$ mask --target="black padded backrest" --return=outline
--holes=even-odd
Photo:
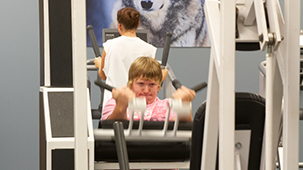
[[[257,170],[260,168],[260,164],[262,148],[263,137],[265,117],[265,99],[259,95],[250,93],[241,93],[239,92],[235,94],[235,129],[245,129],[249,128],[251,131],[251,136],[249,157],[248,170]],[[199,170],[201,166],[201,160],[203,139],[205,115],[206,107],[206,101],[198,108],[193,120],[192,143],[191,147],[190,170]]]
[[[167,142],[149,141],[151,142],[145,141],[126,141],[127,149],[128,153],[129,161],[140,161],[144,162],[155,161],[184,161],[189,160],[190,156],[190,147],[191,141],[181,142]],[[95,161],[118,161],[117,156],[115,142],[113,141],[99,141],[95,140]],[[150,129],[159,130],[163,129],[164,121],[144,121],[143,129]],[[99,122],[99,128],[106,129],[113,129],[113,123],[117,120],[106,120]],[[178,130],[191,130],[193,123],[191,122],[179,122]],[[129,121],[121,121],[123,124],[123,128],[126,129],[128,128]],[[133,129],[138,129],[139,121],[133,121]],[[168,129],[173,129],[174,122],[169,122]]]

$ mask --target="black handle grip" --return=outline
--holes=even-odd
[[[166,37],[164,46],[163,50],[162,59],[161,65],[164,66],[168,65],[167,64],[168,57],[170,48],[171,42],[172,33],[168,32],[166,35]]]
[[[206,87],[207,87],[207,83],[205,82],[203,82],[191,88],[193,90],[196,92],[200,91],[201,90]]]
[[[205,82],[203,82],[189,89],[195,90],[193,91],[197,92],[201,90],[207,86],[207,83]],[[174,79],[172,82],[172,84],[175,88],[176,89],[181,88],[182,84],[178,79]]]
[[[178,79],[174,79],[172,82],[172,84],[175,88],[176,89],[181,88],[182,84],[181,83]]]
[[[95,32],[94,34],[94,29],[92,25],[88,25],[87,28],[88,32],[92,45],[94,52],[96,56],[97,57],[101,57],[101,55],[97,40],[96,39]]]
[[[107,84],[102,81],[97,81],[97,79],[94,83],[100,87],[110,91],[112,91],[112,89],[115,88]]]

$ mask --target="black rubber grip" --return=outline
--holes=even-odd
[[[197,92],[201,90],[207,86],[207,83],[205,82],[203,82],[189,89],[195,90],[193,91]],[[172,82],[172,84],[175,88],[176,89],[181,88],[182,84],[178,79],[174,79]]]
[[[97,81],[97,79],[94,83],[100,87],[110,91],[112,91],[112,89],[115,88],[107,84],[102,81]]]
[[[168,32],[166,35],[166,37],[163,50],[162,59],[161,65],[164,66],[166,66],[168,58],[170,48],[171,42],[172,33]]]
[[[95,35],[93,26],[92,25],[88,25],[87,28],[88,32],[92,45],[94,52],[96,57],[101,57],[101,55],[97,40]]]
[[[181,88],[182,84],[181,83],[178,79],[174,79],[172,82],[172,84],[175,88],[176,89]]]
[[[191,88],[193,90],[196,92],[200,91],[201,90],[206,87],[207,87],[207,83],[205,82],[203,82]]]

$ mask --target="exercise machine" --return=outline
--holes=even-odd
[[[238,0],[227,1],[205,0],[205,11],[211,42],[211,54],[209,74],[206,113],[206,128],[204,132],[204,137],[201,170],[210,170],[215,169],[216,152],[216,148],[219,147],[219,161],[218,166],[220,170],[227,169],[235,169],[234,142],[235,87],[235,50],[238,44],[249,43],[255,43],[259,44],[259,49],[263,50],[267,49],[266,61],[267,65],[266,70],[267,74],[266,79],[266,112],[264,150],[260,169],[271,170],[275,169],[276,165],[276,156],[278,145],[279,122],[283,110],[283,146],[284,150],[283,169],[298,169],[298,155],[299,101],[299,43],[300,17],[300,1],[284,1],[285,9],[285,17],[283,18],[278,0],[248,0],[244,1]],[[282,96],[285,100],[282,104]]]
[[[74,135],[74,146],[68,150],[62,147],[55,149],[61,153],[47,155],[47,144],[44,115],[42,111],[44,106],[41,100],[40,114],[40,169],[46,169],[46,160],[55,158],[62,161],[56,165],[63,169],[69,169],[68,167],[84,170],[94,168],[88,163],[91,157],[89,153],[90,147],[88,140],[90,136],[88,129],[87,111],[89,111],[87,103],[88,99],[88,94],[86,79],[86,43],[85,12],[85,6],[84,2],[78,1],[69,1],[59,2],[44,0],[39,0],[40,10],[41,49],[41,80],[40,85],[44,88],[62,88],[68,91],[68,88],[73,88],[73,107],[75,112]],[[213,10],[216,17],[211,21],[219,23],[222,21],[222,27],[209,22],[213,44],[212,45],[212,56],[210,66],[209,86],[206,107],[206,131],[203,144],[202,166],[207,166],[217,161],[212,150],[217,148],[217,144],[209,145],[219,137],[219,160],[218,165],[220,169],[233,169],[234,159],[234,130],[233,125],[235,97],[234,90],[234,48],[231,48],[235,42],[235,36],[230,34],[235,31],[234,17],[230,18],[230,16],[235,16],[235,0],[227,1],[206,1],[205,5],[207,13]],[[296,47],[289,46],[283,47],[290,42],[295,42],[298,37],[292,36],[297,33],[290,28],[297,28],[296,24],[301,22],[293,21],[299,16],[297,8],[300,6],[298,1],[285,2],[287,8],[286,15],[295,17],[289,17],[285,20],[288,27],[284,29],[284,40],[277,47],[286,49],[287,56],[293,56],[283,64],[279,61],[283,68],[283,91],[286,98],[285,106],[283,110],[285,117],[290,118],[285,121],[284,132],[288,132],[284,136],[285,157],[283,166],[287,169],[296,169],[298,161],[295,153],[298,151],[296,129],[298,129],[296,122],[292,118],[297,118],[296,112],[290,111],[297,106],[298,94],[293,85],[297,83],[290,78],[297,74],[296,67],[297,58]],[[214,132],[217,128],[218,134],[209,134],[211,121],[210,110],[213,115],[221,114],[220,119],[225,121],[220,121],[220,134],[218,123],[219,116],[214,118]],[[274,156],[266,156],[269,167]],[[248,1],[256,3],[250,3],[246,9],[252,9],[253,4],[258,4],[257,1]],[[274,3],[271,7],[276,7],[276,1],[268,1],[268,5]],[[59,16],[58,10],[66,13],[65,17]],[[240,18],[244,8],[238,10]],[[229,49],[224,48],[224,44],[230,44]],[[272,97],[265,96],[267,100],[272,101]],[[51,162],[52,169],[55,166],[56,162]],[[39,92],[42,100],[43,89]],[[270,132],[266,132],[266,137],[270,137]],[[266,153],[274,154],[274,149]],[[259,35],[254,37],[258,43]],[[268,142],[265,148],[271,148]],[[241,37],[241,30],[239,26],[239,36]],[[263,39],[266,40],[266,34],[263,34]],[[274,87],[280,89],[282,85],[278,83],[279,87]],[[268,13],[274,13],[277,11],[273,10]],[[288,101],[292,97],[292,104]],[[271,26],[276,25],[274,20]],[[220,42],[219,47],[215,42]],[[287,115],[290,113],[294,113],[292,116]],[[204,159],[210,159],[209,163]],[[61,141],[60,146],[65,143]],[[223,30],[221,34],[219,28]],[[273,89],[270,85],[268,89]],[[219,109],[214,108],[219,105]],[[266,123],[267,127],[271,123]],[[290,133],[291,128],[294,132]],[[295,107],[289,107],[290,104]],[[56,63],[55,65],[49,63]],[[276,101],[274,105],[276,108]]]

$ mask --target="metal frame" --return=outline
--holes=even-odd
[[[130,169],[151,169],[152,166],[152,169],[172,169],[176,168],[183,169],[188,169],[189,167],[189,162],[143,162],[139,163],[129,163]],[[119,164],[117,163],[111,163],[101,162],[97,162],[95,165],[95,170],[112,169],[119,169]]]
[[[283,110],[283,136],[284,150],[283,169],[298,169],[298,158],[299,102],[299,54],[300,50],[299,45],[300,17],[300,0],[289,1],[285,0],[285,23],[284,23],[278,0],[267,0],[266,4],[268,11],[268,17],[270,25],[269,32],[265,26],[263,8],[263,1],[259,0],[238,0],[237,5],[245,5],[243,14],[240,18],[243,23],[243,30],[248,24],[249,31],[242,32],[239,25],[240,36],[245,37],[251,29],[251,26],[255,26],[258,33],[255,39],[260,40],[261,49],[264,50],[267,44],[268,52],[266,58],[267,65],[266,70],[267,74],[266,79],[266,107],[265,146],[263,162],[261,169],[271,170],[275,168],[275,158],[277,151],[279,126],[281,119],[281,114]],[[236,4],[235,0],[225,1],[205,0],[205,9],[211,41],[211,52],[207,98],[206,121],[205,136],[203,144],[202,162],[201,167],[203,170],[210,169],[215,169],[216,152],[217,144],[216,142],[219,137],[219,169],[234,169],[233,149],[234,133],[234,113],[235,71],[234,65],[235,55],[234,50],[235,38],[235,10]],[[244,38],[236,41],[246,41]],[[285,100],[282,104],[282,96]],[[255,17],[256,22],[253,22]]]
[[[87,149],[88,145],[87,136],[87,120],[92,120],[87,118],[87,114],[82,113],[90,113],[91,115],[90,108],[88,112],[88,99],[84,96],[88,96],[87,83],[87,76],[86,65],[87,55],[86,51],[87,47],[86,38],[86,1],[82,0],[71,0],[72,30],[72,36],[73,74],[74,96],[74,125],[75,147],[75,170],[83,170],[88,169],[88,154]]]
[[[204,137],[202,153],[201,169],[206,170],[215,169],[217,146],[219,146],[219,170],[225,169],[229,170],[234,169],[234,159],[235,123],[234,119],[235,107],[235,49],[235,10],[236,12],[235,0],[224,1],[206,0],[204,6],[211,42],[211,52],[207,97],[207,101],[205,121]],[[218,140],[219,145],[216,144]]]
[[[44,45],[44,85],[46,86],[50,86],[50,41],[49,20],[49,0],[43,0],[43,8],[44,14],[43,12],[44,17],[43,22],[44,20],[43,26],[44,24],[44,35],[43,33],[44,39],[43,37],[44,43],[43,41]]]
[[[53,138],[52,135],[50,120],[49,106],[48,95],[49,92],[72,92],[75,90],[72,88],[60,88],[44,87],[40,87],[40,92],[42,92],[43,96],[44,114],[46,141],[46,168],[47,170],[51,170],[52,168],[52,150],[55,149],[71,149],[75,148],[75,138],[73,137],[57,137]],[[90,170],[93,170],[94,166],[93,162],[94,160],[94,143],[93,128],[90,107],[88,107],[86,111],[84,112],[87,117],[88,117],[87,122],[88,127],[87,125],[86,131],[88,131],[88,137],[86,137],[87,143],[87,147],[83,149],[85,149],[86,153],[88,153],[87,150],[89,150],[89,156],[90,160],[92,160],[88,166]],[[88,95],[85,99],[86,99],[85,103],[89,106],[90,103]]]
[[[270,26],[270,32],[273,33],[275,40],[271,48],[275,49],[273,54],[270,49],[267,57],[266,98],[266,110],[265,161],[265,170],[271,170],[275,168],[276,142],[277,144],[275,122],[279,121],[279,116],[283,105],[283,136],[284,150],[283,169],[298,169],[298,146],[299,90],[298,86],[299,82],[299,45],[300,11],[300,0],[285,0],[285,25],[277,0],[267,0],[266,3],[268,10]],[[212,42],[210,65],[208,95],[207,93],[206,125],[202,159],[202,169],[214,169],[216,146],[216,142],[219,136],[219,170],[225,169],[229,170],[234,169],[234,120],[235,72],[235,9],[236,5],[235,0],[224,1],[206,0],[205,5],[205,9]],[[76,54],[75,71],[79,64],[76,59],[81,58],[82,51],[84,46],[80,43],[86,41],[82,36],[85,32],[81,24],[85,25],[82,18],[86,15],[83,11],[84,5],[78,1],[72,1],[73,24],[74,36],[73,43],[75,43],[74,50]],[[82,150],[81,153],[76,141],[76,149],[79,149],[76,153],[76,164],[86,169],[84,161],[78,161],[79,155],[86,155]],[[80,103],[82,93],[75,89],[75,103]],[[76,133],[86,128],[81,122],[75,121],[76,126],[79,122],[79,131],[77,128]],[[86,68],[79,67],[81,74],[86,73]],[[75,88],[82,83],[79,81],[74,81]],[[80,26],[80,30],[76,30],[78,23]],[[285,99],[282,105],[282,95]],[[78,90],[82,91],[82,84]],[[83,142],[86,147],[84,140],[78,139]],[[86,80],[85,77],[80,80]],[[82,57],[86,57],[86,53]]]

